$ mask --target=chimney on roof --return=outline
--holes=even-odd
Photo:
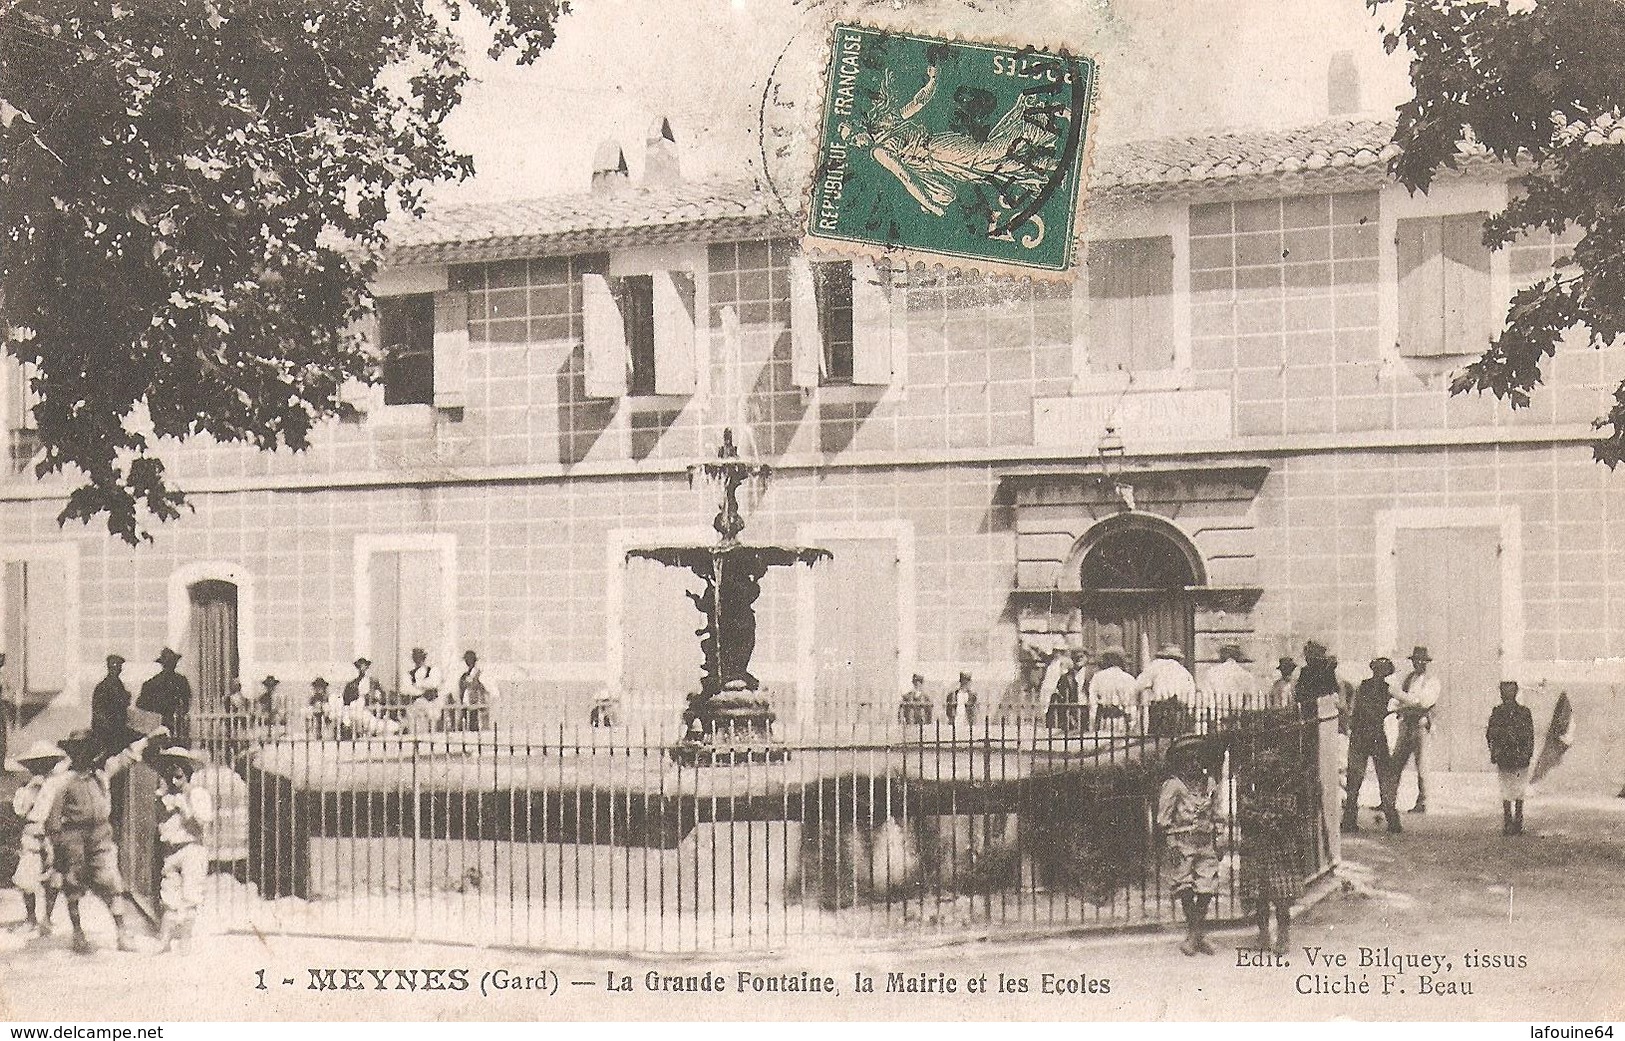
[[[645,185],[671,185],[681,181],[679,158],[672,128],[668,120],[664,116],[656,118],[649,130],[646,141],[646,158],[643,179]]]
[[[1330,58],[1327,75],[1328,114],[1332,116],[1352,114],[1361,111],[1360,84],[1359,70],[1355,62],[1353,52],[1345,50],[1336,52]]]
[[[613,140],[606,140],[600,144],[595,152],[591,180],[591,190],[593,194],[607,194],[618,190],[628,184],[628,168],[622,149]]]

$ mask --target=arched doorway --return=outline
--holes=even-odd
[[[1170,643],[1181,648],[1189,665],[1195,658],[1195,589],[1206,584],[1206,571],[1201,556],[1179,528],[1156,516],[1130,513],[1110,518],[1094,526],[1080,541],[1072,556],[1079,582],[1079,623],[1082,646],[1095,652],[1116,644],[1126,649],[1131,667],[1142,670],[1159,647]]]
[[[183,655],[181,671],[187,675],[194,687],[194,711],[219,712],[226,708],[228,695],[239,675],[239,609],[238,588],[233,582],[217,579],[206,579],[188,584],[189,618],[187,628],[187,647],[179,648]]]

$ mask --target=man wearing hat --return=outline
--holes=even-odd
[[[1428,665],[1432,659],[1426,646],[1417,645],[1410,654],[1412,669],[1394,695],[1398,713],[1398,731],[1395,743],[1393,771],[1396,787],[1410,759],[1414,756],[1417,785],[1417,799],[1410,813],[1426,813],[1426,747],[1431,730],[1431,713],[1438,702],[1441,692],[1439,680],[1428,672]]]
[[[1205,690],[1210,704],[1221,710],[1251,710],[1260,707],[1257,681],[1243,663],[1244,657],[1240,644],[1226,643],[1218,649],[1219,662],[1205,672]]]
[[[305,711],[305,730],[307,736],[319,739],[329,734],[333,714],[329,693],[329,683],[323,676],[317,676],[311,680],[311,692],[308,698]]]
[[[1096,728],[1100,728],[1107,720],[1122,719],[1133,725],[1139,721],[1139,689],[1135,678],[1126,671],[1126,650],[1116,645],[1102,649],[1100,656],[1101,668],[1090,678],[1088,692],[1089,712]]]
[[[17,760],[30,774],[29,780],[17,789],[13,796],[12,809],[17,818],[24,822],[19,838],[18,862],[11,881],[23,897],[25,912],[24,930],[37,937],[49,933],[52,904],[60,885],[47,846],[43,824],[29,819],[46,782],[66,757],[59,748],[40,740]]]
[[[899,722],[908,725],[925,725],[932,722],[932,706],[930,698],[925,689],[925,677],[917,673],[911,677],[911,688],[903,694],[899,708]]]
[[[194,772],[204,763],[201,757],[185,747],[174,745],[162,749],[157,756],[160,774],[158,839],[162,858],[160,897],[163,913],[160,928],[160,951],[176,950],[187,953],[195,918],[201,903],[210,860],[204,837],[215,818],[214,800],[205,786],[193,782]]]
[[[972,673],[962,670],[959,674],[957,686],[949,690],[945,697],[945,714],[950,727],[957,723],[959,705],[963,702],[967,724],[975,725],[978,696],[972,688]]]
[[[55,868],[60,874],[76,951],[85,953],[92,949],[82,927],[79,904],[86,891],[105,901],[116,926],[119,950],[136,951],[125,917],[125,886],[117,865],[118,850],[113,838],[111,781],[140,757],[150,740],[168,734],[162,726],[108,758],[105,746],[93,731],[78,731],[58,743],[69,759],[67,769],[55,773],[42,789],[29,814],[28,823],[40,825],[53,850]]]
[[[1395,671],[1392,661],[1385,656],[1370,661],[1371,676],[1360,684],[1354,699],[1349,722],[1349,746],[1346,788],[1341,828],[1345,833],[1358,831],[1358,803],[1368,761],[1375,764],[1382,809],[1389,833],[1398,833],[1402,830],[1395,806],[1396,781],[1384,726],[1392,695],[1387,680]]]
[[[91,719],[90,730],[109,745],[122,744],[128,737],[128,720],[131,695],[120,676],[126,659],[116,653],[106,656],[106,674],[93,689],[91,700]]]
[[[165,646],[159,653],[156,660],[161,670],[143,683],[136,704],[137,708],[160,715],[164,724],[180,743],[187,742],[187,719],[192,697],[192,691],[188,679],[175,670],[182,656],[171,648]]]
[[[1278,677],[1273,683],[1270,691],[1268,708],[1275,709],[1288,708],[1294,706],[1294,678],[1297,668],[1296,660],[1289,656],[1284,656],[1278,659]]]
[[[1176,645],[1170,643],[1162,646],[1138,678],[1137,689],[1144,694],[1152,733],[1165,735],[1185,728],[1183,722],[1196,702],[1196,687],[1194,679],[1184,664],[1184,652]]]

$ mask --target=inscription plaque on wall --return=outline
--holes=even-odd
[[[1195,389],[1073,396],[1035,399],[1033,422],[1035,447],[1072,448],[1091,453],[1108,425],[1115,426],[1130,453],[1146,446],[1165,446],[1223,441],[1233,436],[1231,394],[1223,389]]]

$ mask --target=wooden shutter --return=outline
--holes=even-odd
[[[885,273],[870,260],[854,260],[852,264],[853,332],[853,384],[858,385],[886,385],[892,382],[895,357],[894,331],[895,327],[890,284],[885,281]]]
[[[1453,215],[1443,218],[1441,232],[1441,256],[1442,352],[1452,354],[1478,354],[1488,346],[1494,317],[1491,313],[1490,251],[1482,242],[1482,226],[1488,215],[1483,212]]]
[[[619,303],[609,278],[600,274],[582,274],[585,393],[589,398],[618,398],[626,395],[629,361],[624,325]]]
[[[61,639],[61,629],[68,611],[67,568],[60,560],[35,560],[25,566],[24,601],[26,691],[38,695],[57,695],[66,688],[68,668],[66,643]]]
[[[376,388],[360,380],[348,380],[340,387],[339,396],[341,402],[364,414],[376,403],[381,404],[381,387]],[[355,322],[351,330],[359,337],[368,353],[377,351],[379,343],[379,325],[375,302],[375,309],[370,315]]]
[[[1172,320],[1172,237],[1154,237],[1090,243],[1087,265],[1090,312],[1089,368],[1097,372],[1128,372],[1172,369],[1176,359]]]
[[[26,563],[21,561],[6,561],[4,567],[3,583],[4,609],[4,648],[8,654],[3,673],[3,679],[7,689],[18,695],[25,689],[27,678],[27,632]]]
[[[435,407],[441,409],[462,409],[466,403],[469,338],[468,325],[468,293],[459,291],[434,293],[433,395]]]
[[[31,383],[36,370],[32,363],[17,361],[8,355],[0,356],[0,370],[3,370],[4,392],[0,397],[0,407],[4,429],[13,431],[35,429],[33,410],[38,401]]]
[[[397,630],[397,667],[400,671],[400,681],[404,685],[409,664],[409,653],[412,647],[424,647],[431,663],[440,671],[447,667],[443,660],[446,654],[444,616],[447,605],[442,600],[441,556],[438,552],[429,550],[400,551],[396,556],[399,563]]]
[[[402,656],[400,614],[401,554],[393,551],[378,551],[371,554],[368,563],[370,602],[370,645],[362,652],[375,663],[371,673],[387,690],[398,690],[402,671],[400,661]]]
[[[1412,357],[1433,357],[1448,353],[1444,338],[1443,307],[1444,293],[1442,221],[1432,217],[1403,219],[1396,221],[1396,245],[1398,288],[1398,344],[1401,355]]]
[[[820,385],[824,356],[824,346],[817,299],[816,277],[810,262],[804,256],[795,256],[789,262],[790,308],[792,355],[792,383],[803,390],[815,389]]]
[[[657,271],[652,273],[652,287],[654,318],[655,390],[660,395],[691,395],[696,391],[698,372],[696,350],[695,281],[692,273],[676,271]]]

